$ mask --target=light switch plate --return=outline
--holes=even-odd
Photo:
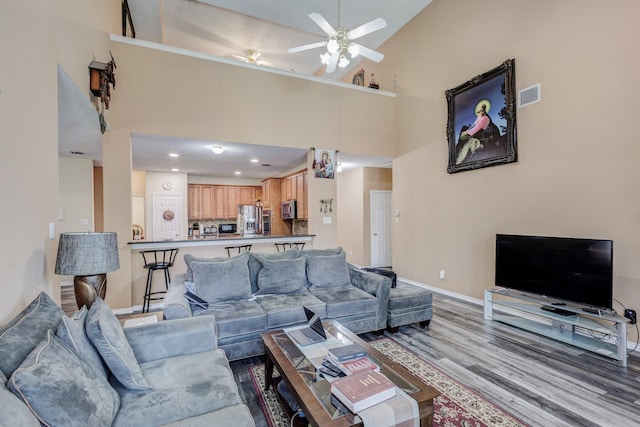
[[[51,240],[55,239],[55,223],[49,223],[49,239]]]
[[[332,222],[332,218],[330,216],[326,216],[324,217],[323,218],[323,224],[331,224]]]

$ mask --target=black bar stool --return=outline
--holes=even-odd
[[[244,251],[249,252],[251,249],[252,245],[250,244],[245,244],[247,245],[229,246],[225,247],[225,251],[227,249],[228,257],[232,257],[231,256],[232,251],[237,251],[238,255]]]
[[[163,300],[163,296],[154,296],[157,295],[165,294],[171,279],[170,278],[169,267],[173,266],[178,250],[178,248],[172,248],[170,249],[164,249],[140,251],[143,257],[144,263],[144,268],[148,270],[145,292],[143,302],[143,313],[147,313],[149,311],[150,301]],[[164,270],[165,286],[165,291],[160,291],[152,292],[152,284],[153,272],[157,270]]]
[[[301,250],[303,250],[304,246],[305,246],[305,242],[295,242],[293,243],[287,242],[283,243],[274,243],[278,252],[280,252],[281,247],[283,252],[284,251],[288,249],[290,249],[295,246]]]

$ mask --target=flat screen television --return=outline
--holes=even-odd
[[[602,308],[612,309],[613,289],[613,241],[603,240],[534,236],[496,234],[495,285],[501,287],[546,296],[551,304],[555,299],[571,301],[579,304]]]

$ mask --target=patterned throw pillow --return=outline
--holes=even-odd
[[[112,373],[124,387],[133,390],[146,390],[151,388],[143,375],[134,353],[124,334],[122,327],[117,319],[108,306],[101,298],[97,297],[89,310],[86,323],[86,331],[87,335],[100,354]]]
[[[41,292],[24,310],[8,323],[0,328],[0,369],[8,379],[14,371],[37,345],[44,339],[49,329],[56,329],[64,314],[58,305],[45,293]]]
[[[9,380],[8,389],[26,403],[43,425],[55,426],[107,426],[111,424],[119,408],[119,396],[104,377],[99,374],[86,362],[54,335],[52,331],[48,331],[44,340],[38,344],[17,369]]]

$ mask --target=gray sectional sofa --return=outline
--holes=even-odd
[[[98,297],[89,310],[83,308],[69,318],[45,293],[41,294],[10,322],[0,328],[0,426],[136,426],[195,426],[232,425],[236,427],[256,426],[249,411],[241,401],[233,375],[223,351],[217,347],[215,319],[210,316],[170,321],[124,329],[105,303]]]
[[[231,361],[265,353],[260,333],[305,322],[304,305],[325,319],[335,319],[356,333],[384,330],[387,326],[388,304],[391,282],[390,278],[361,270],[347,263],[345,254],[341,248],[321,250],[299,250],[294,248],[286,251],[272,254],[247,253],[231,258],[196,258],[187,253],[184,257],[187,267],[187,272],[173,279],[162,303],[165,319],[173,319],[214,315],[216,322],[219,344]],[[209,303],[206,309],[189,302],[184,295],[189,290]]]

